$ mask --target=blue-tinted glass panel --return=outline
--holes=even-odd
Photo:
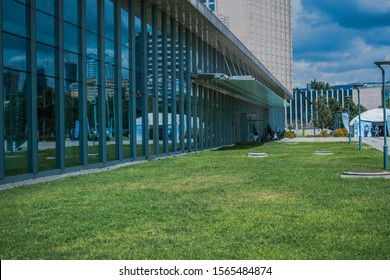
[[[126,4],[124,4],[121,2],[120,1],[121,5],[121,44],[127,46],[128,48],[129,44],[129,33],[128,18],[128,14]]]
[[[55,169],[56,165],[56,148],[55,135],[56,137],[55,122],[56,119],[55,114],[55,91],[56,79],[39,75],[37,77],[37,86],[38,130],[38,163],[39,171]]]
[[[67,167],[72,166],[76,166],[80,164],[79,157],[79,140],[80,136],[79,109],[79,92],[77,83],[72,83],[70,87],[66,87],[64,91],[65,109],[66,118],[65,119],[65,164]]]
[[[55,25],[56,21],[55,18],[44,13],[37,11],[37,16],[36,14],[37,21],[36,25],[37,33],[37,41],[52,45],[55,45]]]
[[[106,39],[105,42],[105,47],[106,63],[115,64],[115,43],[113,41]]]
[[[99,61],[95,59],[93,55],[87,57],[87,79],[93,79],[96,81],[93,83],[96,83],[97,78],[98,80],[99,66]]]
[[[96,58],[97,60],[98,50],[98,36],[93,33],[89,32],[87,32],[87,40],[86,45],[87,51],[87,56],[91,57],[92,54],[95,60]]]
[[[106,85],[111,87],[115,87],[116,66],[112,65],[114,64],[107,63],[107,60],[106,63],[105,67],[106,73]]]
[[[37,9],[53,15],[54,15],[55,7],[55,1],[53,0],[37,0],[36,3],[36,7]],[[69,0],[65,0],[65,2],[67,1]]]
[[[122,120],[123,148],[123,157],[125,158],[129,158],[130,154],[130,143],[129,139],[130,131],[130,122],[129,124],[130,117],[129,104],[130,100],[129,89],[129,70],[125,69],[122,69],[122,84],[120,88],[120,92],[122,95]]]
[[[135,17],[135,34],[136,36],[140,36],[141,30],[141,19],[137,17]]]
[[[2,73],[3,75],[4,83],[3,87],[4,109],[4,113],[2,126],[4,130],[5,158],[5,172],[6,176],[10,176],[14,175],[23,174],[28,172],[27,165],[27,151],[28,147],[27,142],[27,131],[26,96],[30,93],[26,92],[29,88],[29,74],[22,72],[6,70]]]
[[[27,69],[27,61],[26,56],[27,44],[27,40],[14,36],[3,33],[3,66],[6,67],[24,71],[28,70]]]
[[[99,88],[96,84],[96,79],[87,79],[87,109],[88,129],[89,127],[88,136],[89,143],[88,150],[88,163],[95,163],[99,162],[99,139],[98,113],[99,115],[98,108],[98,94]]]
[[[71,24],[69,24],[65,22],[64,25],[64,46],[65,50],[71,51],[77,53],[79,53],[78,45],[78,33],[79,29],[75,26]]]
[[[107,84],[106,91],[106,116],[107,114],[106,123],[106,134],[107,143],[106,141],[107,149],[107,161],[110,161],[115,160],[116,150],[116,146],[115,137],[115,126],[114,115],[115,111],[114,106],[116,97],[115,90],[113,82],[109,80]]]
[[[77,25],[78,23],[78,0],[65,0],[64,3],[64,19],[69,22],[73,23]]]
[[[122,67],[129,69],[130,68],[129,53],[129,48],[126,47],[122,45],[121,50],[122,48],[121,55],[121,59]]]
[[[21,36],[27,37],[26,20],[27,22],[26,8],[25,6],[17,2],[10,0],[3,0],[3,9],[2,13],[3,21],[3,29],[6,31],[17,34]]]
[[[66,82],[66,88],[69,89],[69,85],[75,81],[78,81],[78,73],[79,57],[78,55],[73,53],[67,52],[65,50],[64,55],[64,69],[65,79],[69,81],[70,82]]]
[[[37,74],[39,75],[50,76],[54,76],[56,75],[55,70],[55,48],[40,44],[37,44]]]
[[[97,11],[98,5],[97,0],[86,0],[86,6],[88,10],[87,9],[86,18],[86,23],[87,29],[93,32],[97,33],[98,27],[98,22]]]
[[[105,37],[110,39],[113,40],[114,40],[114,33],[115,35],[114,28],[114,4],[112,0],[105,0],[105,30],[106,34]]]

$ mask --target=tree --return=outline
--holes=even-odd
[[[310,86],[312,90],[328,90],[330,88],[329,83],[322,82],[318,81],[315,79],[314,80],[310,82]]]
[[[330,108],[327,102],[326,97],[319,95],[316,100],[313,104],[314,112],[314,116],[313,121],[315,126],[317,127],[321,127],[321,129],[330,128],[332,128],[333,124],[332,110]]]
[[[346,98],[348,99],[345,99],[344,107],[343,108],[343,112],[348,112],[348,105],[349,103],[350,111],[350,118],[351,120],[358,115],[358,107],[351,98]],[[362,113],[368,110],[362,105],[360,105],[360,109],[361,113]]]
[[[386,108],[389,109],[390,109],[390,98],[387,98],[386,101]],[[383,106],[381,105],[379,106],[377,107],[379,108],[383,108]]]

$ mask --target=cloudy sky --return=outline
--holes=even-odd
[[[372,62],[380,60],[390,60],[390,0],[292,0],[293,18],[293,58],[294,62],[293,73],[294,87],[306,87],[306,83],[314,80],[327,82],[332,85],[360,82],[381,82],[381,72]],[[390,66],[385,78],[390,79]]]

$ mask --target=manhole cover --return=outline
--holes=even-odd
[[[315,154],[318,155],[331,155],[334,154],[330,151],[316,151]]]
[[[379,170],[355,170],[353,171],[343,172],[341,176],[343,178],[390,178],[390,172]]]
[[[252,157],[259,158],[267,157],[268,156],[267,153],[259,152],[250,152],[252,153],[248,153],[248,157]]]

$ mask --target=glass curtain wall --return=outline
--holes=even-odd
[[[98,0],[86,0],[86,6],[88,7],[88,11],[86,14],[86,39],[87,73],[86,77],[87,81],[87,108],[88,130],[88,163],[99,163],[99,125],[98,121],[100,113],[98,109],[99,94],[101,91],[100,76],[100,71],[101,71],[98,46],[99,45],[100,37],[98,34]]]
[[[155,73],[154,66],[155,68],[154,51],[154,41],[155,39],[153,35],[155,26],[153,26],[152,21],[152,7],[148,2],[146,18],[147,22],[146,29],[146,60],[145,64],[147,73],[146,81],[147,95],[147,109],[146,116],[148,120],[147,128],[148,132],[146,135],[148,140],[149,149],[151,154],[158,154],[158,146],[153,145],[156,140],[154,137],[154,122],[157,121],[158,123],[158,115],[156,119],[154,107],[155,108],[156,99],[154,83],[155,77]]]
[[[38,173],[51,170],[58,173],[60,169],[96,164],[100,165],[117,160],[132,160],[137,158],[203,148],[219,145],[222,129],[218,122],[222,117],[217,112],[222,110],[221,103],[224,99],[222,95],[206,87],[191,83],[191,73],[199,70],[207,72],[217,71],[216,51],[194,34],[147,1],[139,0],[120,1],[116,0],[67,0],[61,1],[47,0],[33,1],[37,7],[30,7],[30,1],[1,0],[2,31],[1,35],[2,65],[2,126],[4,130],[4,138],[1,145],[4,164],[1,168],[0,177]],[[229,67],[244,70],[244,65],[229,60]]]
[[[38,129],[37,133],[38,141],[38,170],[42,171],[56,168],[56,110],[55,106],[57,89],[56,86],[58,77],[56,72],[56,68],[58,64],[58,44],[56,28],[58,24],[58,19],[55,15],[56,6],[54,1],[45,0],[36,2],[36,45],[37,89],[37,105]]]
[[[106,114],[105,122],[106,134],[106,143],[107,147],[106,152],[106,158],[108,162],[116,159],[116,137],[115,133],[116,127],[115,128],[116,120],[116,112],[114,104],[116,103],[118,91],[118,88],[116,84],[117,66],[115,55],[115,51],[117,48],[115,40],[115,15],[114,11],[115,7],[114,2],[118,2],[111,0],[104,0],[105,8],[104,7],[105,14],[105,88],[105,105],[104,103]]]
[[[78,0],[69,0],[63,1],[64,7],[64,79],[64,95],[65,117],[65,166],[67,167],[80,165],[79,157],[80,153],[80,96],[79,77],[81,54],[79,46],[80,27],[79,24],[79,5]]]
[[[157,21],[157,38],[158,42],[157,47],[158,56],[157,61],[157,80],[158,102],[158,111],[159,121],[158,125],[159,153],[164,153],[165,149],[165,142],[164,138],[165,134],[164,129],[165,117],[164,119],[165,103],[165,97],[166,88],[165,90],[166,80],[166,64],[164,59],[166,58],[166,36],[163,32],[165,25],[166,18],[164,14],[163,16],[158,16]]]
[[[29,52],[30,38],[30,33],[28,29],[30,17],[29,9],[25,4],[10,0],[2,0],[2,7],[3,33],[2,35],[3,55],[3,102],[3,108],[4,112],[2,125],[4,130],[4,169],[5,176],[9,176],[27,173],[29,172],[28,161],[28,153],[31,149],[28,143],[28,128],[27,117],[28,95],[30,95],[31,71],[29,60],[31,59]]]
[[[131,81],[130,70],[132,64],[131,59],[132,57],[130,52],[131,42],[129,23],[129,5],[127,2],[119,1],[120,6],[121,28],[121,79],[120,92],[122,95],[122,136],[123,138],[122,155],[124,159],[130,158],[130,121],[131,115],[130,108],[130,85]]]
[[[136,134],[137,152],[136,156],[142,156],[142,151],[141,149],[143,141],[143,132],[142,121],[143,113],[142,111],[145,92],[143,90],[142,85],[142,81],[144,78],[145,73],[143,72],[142,65],[143,61],[142,38],[142,24],[140,16],[141,10],[141,5],[140,1],[135,1],[135,12],[136,16],[134,17],[135,31],[135,69],[136,105]]]

